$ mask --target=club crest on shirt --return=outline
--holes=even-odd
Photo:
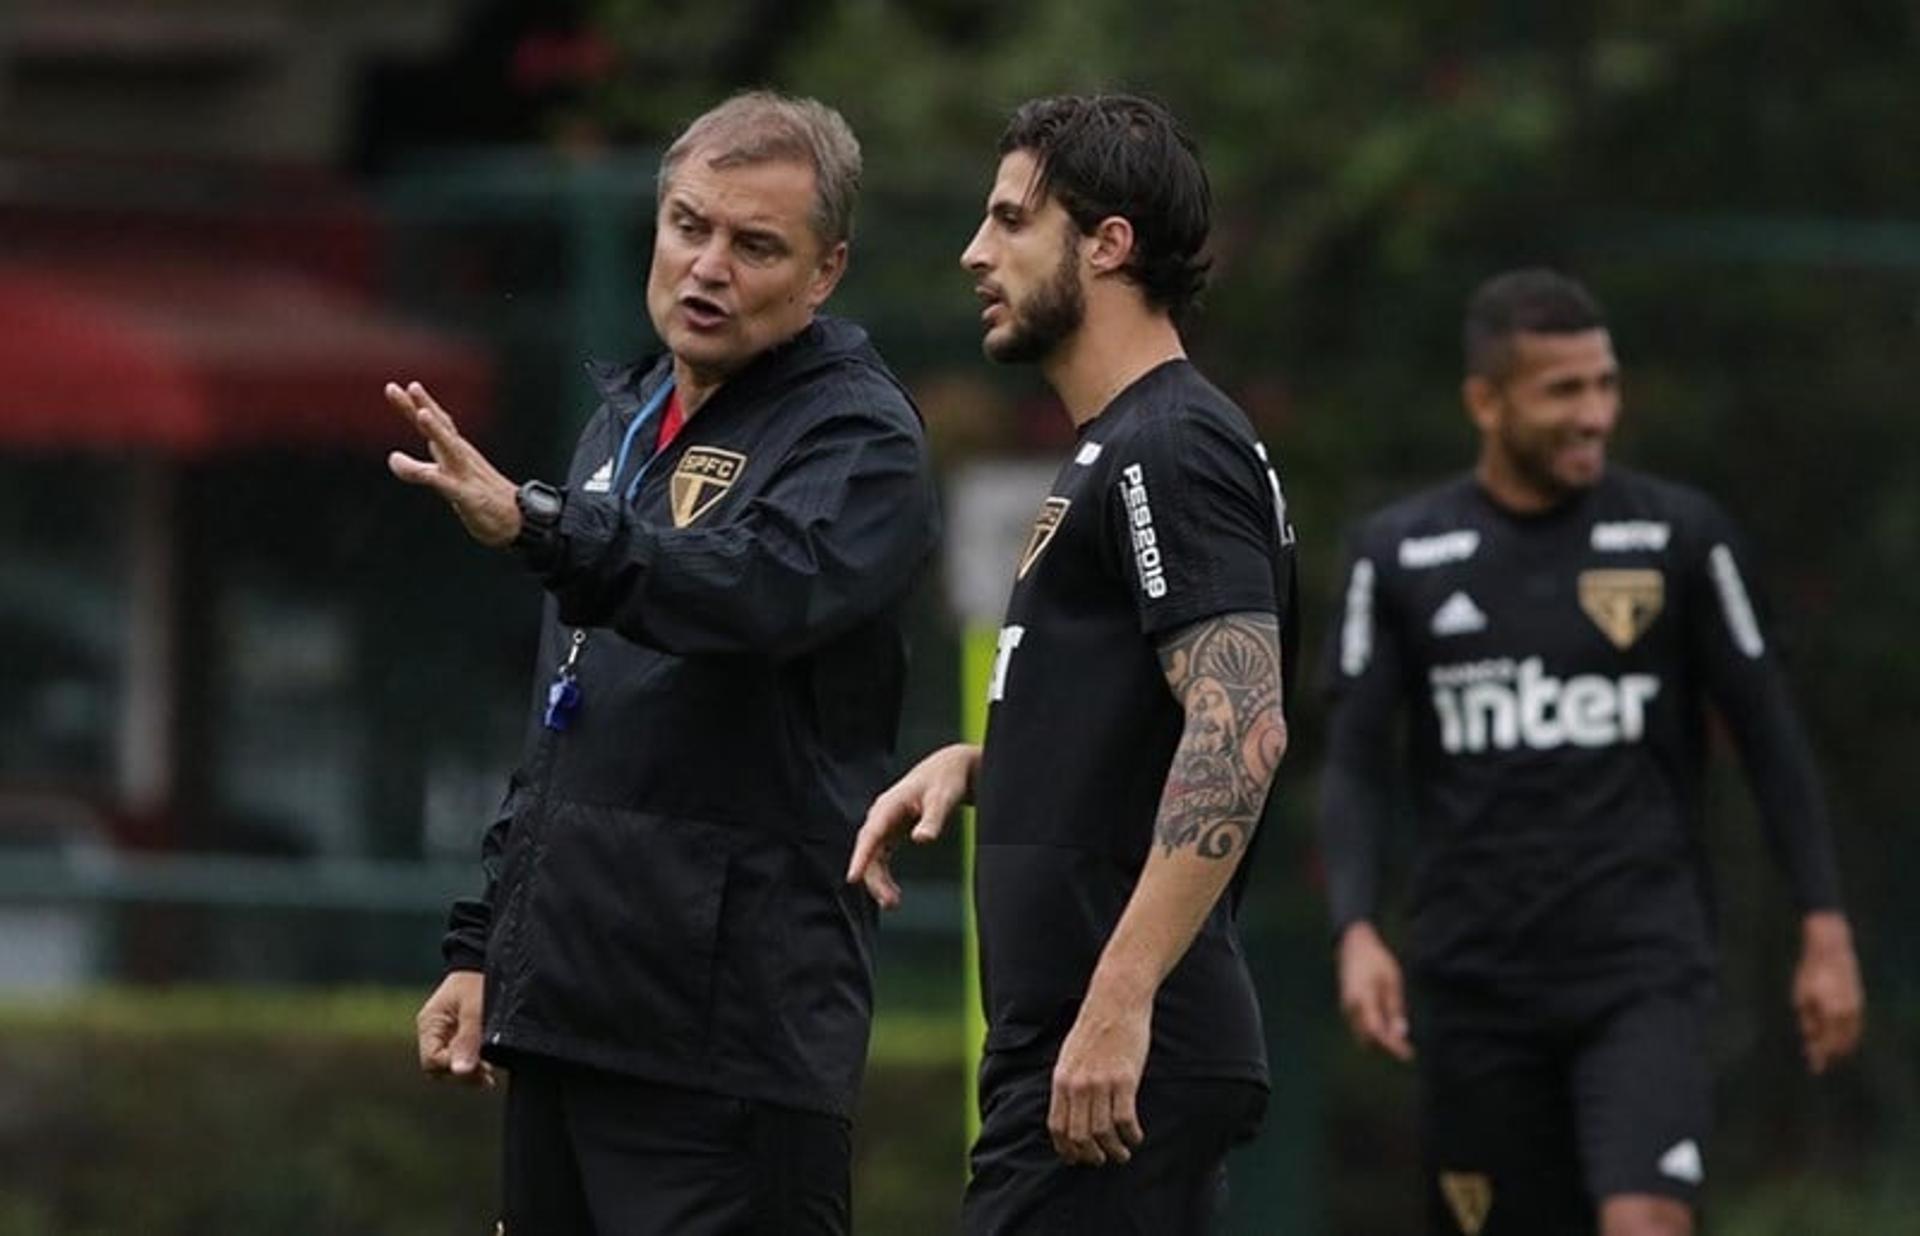
[[[1662,611],[1664,604],[1664,577],[1660,571],[1652,569],[1596,569],[1582,572],[1578,579],[1578,597],[1582,610],[1620,651],[1628,649],[1644,634]]]
[[[708,511],[733,486],[747,463],[747,455],[706,446],[692,446],[684,454],[675,469],[670,482],[671,513],[675,527],[684,528]]]
[[[1070,499],[1050,496],[1044,501],[1035,521],[1021,558],[1016,578],[1023,579],[1048,546],[1062,522],[1070,505]]]
[[[1462,1233],[1466,1236],[1477,1236],[1483,1230],[1493,1204],[1493,1187],[1490,1177],[1482,1173],[1454,1172],[1440,1172],[1439,1179],[1441,1191]]]

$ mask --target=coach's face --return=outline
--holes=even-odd
[[[1517,333],[1509,342],[1509,362],[1501,379],[1475,376],[1467,380],[1466,399],[1486,450],[1509,475],[1549,501],[1596,484],[1604,471],[1607,446],[1617,423],[1621,404],[1620,373],[1608,330],[1596,329],[1566,334]]]
[[[847,244],[825,244],[814,229],[815,175],[810,165],[789,160],[772,160],[715,168],[699,150],[689,152],[668,179],[661,195],[647,297],[649,313],[658,336],[692,377],[707,384],[722,381],[760,353],[803,330],[833,290],[846,266]]]
[[[1015,151],[1003,157],[987,202],[986,215],[960,260],[975,280],[975,290],[982,303],[983,349],[991,359],[1006,363],[1043,361],[1079,329],[1086,313],[1080,251],[1081,233],[1066,210],[1051,195],[1037,196],[1034,191],[1038,163],[1030,152]]]

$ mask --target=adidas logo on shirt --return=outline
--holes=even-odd
[[[1694,1185],[1702,1184],[1704,1177],[1704,1167],[1701,1153],[1696,1142],[1689,1138],[1675,1144],[1664,1153],[1657,1164],[1660,1172],[1670,1178]]]
[[[1431,621],[1431,630],[1435,636],[1444,637],[1468,634],[1484,630],[1489,623],[1486,616],[1465,591],[1456,591],[1435,612]]]
[[[612,482],[613,460],[609,458],[582,486],[583,492],[594,493],[605,493],[610,491]]]

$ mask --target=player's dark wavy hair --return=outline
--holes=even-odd
[[[1132,225],[1136,245],[1124,273],[1140,287],[1148,303],[1180,319],[1190,310],[1205,287],[1210,261],[1200,255],[1210,232],[1211,191],[1194,141],[1167,109],[1151,99],[1122,94],[1084,96],[1054,96],[1028,101],[1015,112],[1000,140],[999,154],[1028,151],[1039,163],[1035,193],[1057,199],[1083,233],[1089,235],[1104,218],[1121,215]]]
[[[1516,269],[1493,277],[1480,284],[1468,301],[1463,330],[1463,347],[1467,373],[1496,381],[1505,378],[1511,361],[1511,341],[1516,334],[1573,334],[1607,327],[1605,314],[1598,302],[1580,282],[1546,267]]]

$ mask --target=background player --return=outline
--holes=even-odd
[[[930,841],[955,803],[970,797],[980,806],[976,890],[988,1032],[980,1085],[983,1119],[962,1221],[966,1233],[1147,1232],[1168,1236],[1207,1231],[1220,1206],[1228,1147],[1257,1128],[1268,1082],[1258,1009],[1235,924],[1238,873],[1286,744],[1281,668],[1291,646],[1293,566],[1278,484],[1244,415],[1186,360],[1176,321],[1203,285],[1209,190],[1191,142],[1163,108],[1133,97],[1039,99],[1020,108],[1005,134],[985,219],[962,258],[983,302],[984,349],[996,361],[1037,361],[1078,430],[1078,445],[1053,482],[1020,563],[1000,641],[984,749],[963,744],[934,753],[873,804],[849,870],[885,905],[898,900],[885,853],[902,834]]]
[[[1465,321],[1465,404],[1482,442],[1475,471],[1378,513],[1358,529],[1332,656],[1333,706],[1321,822],[1338,950],[1341,1006],[1357,1038],[1407,1060],[1419,1044],[1432,1230],[1473,1234],[1590,1232],[1597,1216],[1606,1235],[1689,1232],[1705,1172],[1711,1090],[1702,1032],[1713,983],[1710,907],[1698,833],[1706,700],[1713,700],[1742,751],[1769,835],[1803,914],[1803,951],[1792,989],[1809,1067],[1817,1073],[1855,1048],[1862,1023],[1861,987],[1812,760],[1763,622],[1748,593],[1741,539],[1718,507],[1694,490],[1606,464],[1606,449],[1620,410],[1620,373],[1602,310],[1578,283],[1547,270],[1521,270],[1491,279],[1473,294]],[[1375,928],[1377,842],[1387,820],[1400,710],[1418,834],[1411,910],[1417,1030],[1409,1034],[1400,969]]]

